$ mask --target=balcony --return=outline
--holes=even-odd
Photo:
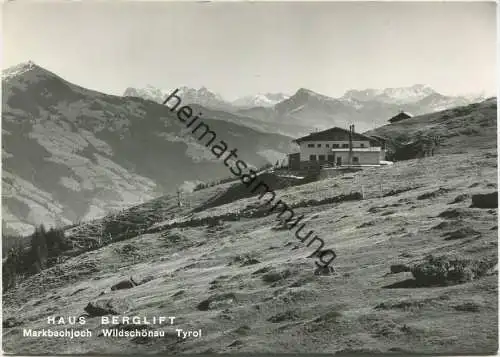
[[[352,150],[354,152],[379,152],[381,151],[381,147],[353,147]],[[348,152],[351,150],[348,148],[332,148],[331,151],[338,152]]]

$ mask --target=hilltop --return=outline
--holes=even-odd
[[[390,153],[394,155],[394,159],[405,159],[418,157],[427,154],[434,148],[435,154],[449,154],[464,153],[479,149],[497,149],[497,98],[491,98],[481,102],[437,112],[413,117],[396,123],[385,125],[365,133],[367,135],[375,135],[387,139]],[[438,141],[438,145],[431,145],[434,138]]]

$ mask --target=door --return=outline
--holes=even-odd
[[[336,160],[336,164],[337,166],[341,166],[342,164],[342,157],[340,156],[338,156]]]

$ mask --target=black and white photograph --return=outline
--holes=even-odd
[[[2,352],[6,355],[216,355],[220,354],[273,355],[496,355],[498,351],[498,162],[497,149],[498,31],[496,2],[322,2],[45,1],[9,1],[2,3],[2,212]]]

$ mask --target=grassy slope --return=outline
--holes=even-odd
[[[456,354],[461,353],[493,353],[497,348],[497,275],[488,276],[472,282],[447,287],[390,289],[382,287],[410,278],[410,273],[388,274],[391,264],[416,262],[428,254],[459,254],[474,258],[497,258],[497,210],[470,208],[470,199],[454,204],[449,203],[460,194],[497,190],[497,167],[496,150],[483,150],[399,162],[391,167],[369,169],[358,173],[280,190],[277,195],[289,204],[297,205],[296,213],[307,216],[309,229],[313,229],[339,255],[334,262],[336,273],[328,276],[314,276],[314,259],[307,258],[313,248],[301,245],[289,230],[273,230],[276,217],[245,218],[210,227],[206,225],[169,228],[171,217],[188,222],[192,219],[188,211],[226,189],[229,184],[196,192],[186,197],[191,207],[177,208],[174,197],[165,197],[137,207],[131,216],[149,219],[142,233],[134,238],[68,259],[62,264],[27,279],[17,288],[4,295],[4,315],[17,317],[24,325],[3,330],[4,351],[20,353],[92,353],[181,352],[272,352],[403,351]],[[102,298],[110,297],[129,302],[128,315],[153,315],[176,316],[178,324],[164,328],[174,334],[176,328],[202,329],[204,336],[179,342],[175,337],[149,340],[142,344],[127,338],[57,339],[22,338],[22,327],[46,328],[45,317],[51,315],[80,315],[88,302],[97,298],[104,291]],[[255,204],[257,198],[246,198],[238,201],[197,213],[198,216],[221,216],[243,210]],[[320,200],[360,190],[364,186],[365,200],[309,206],[304,202],[313,199]],[[154,279],[131,289],[110,292],[108,287],[131,275],[137,281],[149,276]],[[455,229],[458,224],[474,229],[481,234],[445,241],[444,232]],[[198,310],[197,305],[205,299],[223,293],[234,293],[233,299],[226,299],[207,311]],[[278,272],[289,271],[289,276],[272,283],[263,280],[264,273],[251,274],[264,267]],[[92,239],[92,223],[67,232],[80,240]],[[244,253],[255,257],[260,263],[241,267],[236,258]],[[458,221],[436,217],[447,209],[457,209]],[[430,199],[416,199],[419,195],[440,189],[449,190]],[[89,318],[86,327],[99,332],[99,318]],[[378,197],[404,188],[408,191],[382,198]],[[476,311],[459,311],[468,302]],[[449,228],[434,228],[442,222],[450,222]],[[137,249],[126,254],[126,245],[131,245]]]
[[[418,116],[395,123],[383,126],[365,133],[368,135],[377,135],[388,139],[406,136],[410,138],[414,137],[418,133],[428,136],[438,135],[441,139],[441,143],[435,152],[440,154],[463,153],[476,149],[496,149],[497,137],[497,105],[496,98],[492,98],[482,102],[429,114]],[[389,143],[389,147],[392,143],[390,139]]]

